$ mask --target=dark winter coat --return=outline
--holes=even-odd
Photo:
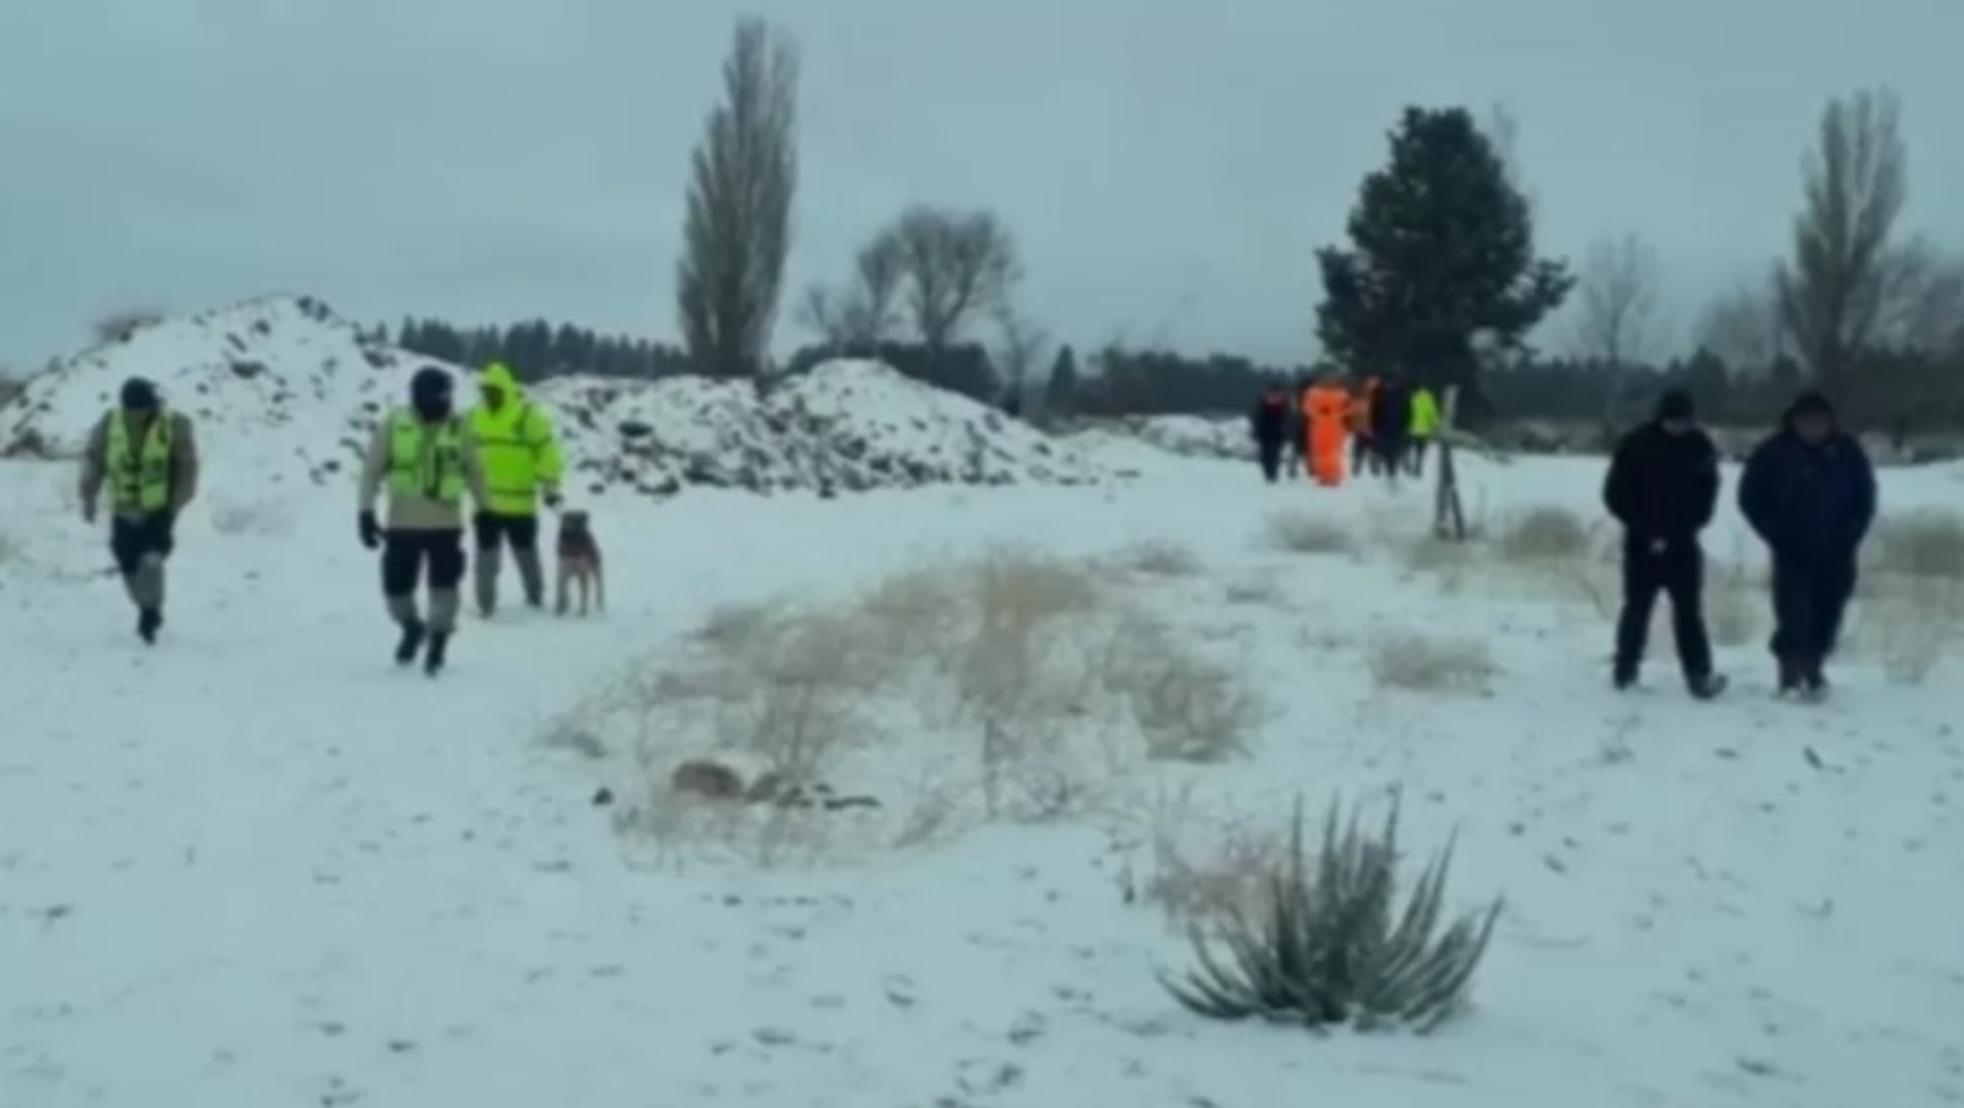
[[[1850,562],[1873,522],[1878,505],[1874,469],[1858,440],[1837,428],[1821,446],[1808,446],[1794,430],[1791,412],[1781,430],[1761,444],[1751,456],[1740,485],[1739,502],[1744,516],[1781,561],[1820,564]]]
[[[1628,434],[1617,448],[1604,486],[1604,500],[1609,511],[1625,527],[1631,540],[1681,543],[1694,539],[1713,519],[1720,489],[1719,454],[1711,438],[1695,428],[1683,434],[1673,434],[1655,421]]]
[[[1380,442],[1405,440],[1410,436],[1412,420],[1412,399],[1410,390],[1402,384],[1386,381],[1379,388],[1372,402],[1371,412],[1372,434]]]
[[[1293,415],[1289,398],[1285,393],[1265,397],[1258,401],[1251,415],[1251,428],[1255,439],[1262,445],[1281,446],[1289,437]]]

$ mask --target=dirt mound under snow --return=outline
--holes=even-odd
[[[760,392],[749,383],[680,378],[651,381],[571,377],[545,382],[531,394],[556,417],[578,489],[595,496],[616,490],[665,497],[692,486],[824,493],[939,484],[1088,484],[1105,479],[1106,469],[1070,447],[975,402],[911,380],[876,362],[834,362]],[[377,420],[403,398],[413,369],[434,363],[468,378],[469,371],[375,342],[312,297],[274,297],[143,327],[122,341],[83,351],[37,377],[0,408],[0,457],[67,457],[79,451],[90,428],[130,375],[155,379],[169,404],[195,418],[208,463],[231,483],[345,485]]]

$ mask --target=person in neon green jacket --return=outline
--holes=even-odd
[[[544,598],[544,575],[538,551],[538,507],[541,501],[549,508],[559,507],[563,460],[549,415],[525,396],[509,366],[494,362],[487,366],[480,381],[481,404],[472,411],[467,425],[483,468],[488,498],[473,519],[476,551],[475,584],[479,611],[487,618],[495,612],[502,546],[510,543],[529,606],[541,608]]]
[[[1421,386],[1412,393],[1410,405],[1410,465],[1415,476],[1422,476],[1427,448],[1437,433],[1442,419],[1442,414],[1435,394],[1429,387]]]

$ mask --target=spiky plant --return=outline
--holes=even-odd
[[[1303,807],[1296,805],[1290,851],[1271,877],[1268,902],[1258,913],[1242,905],[1230,905],[1221,939],[1232,959],[1221,959],[1198,924],[1191,930],[1198,966],[1180,979],[1161,973],[1161,981],[1181,1004],[1200,1015],[1223,1020],[1263,1019],[1318,1028],[1350,1022],[1361,1030],[1403,1026],[1423,1034],[1436,1028],[1459,1009],[1501,910],[1501,901],[1458,918],[1439,935],[1444,888],[1454,849],[1451,843],[1424,866],[1401,911],[1395,913],[1399,805],[1394,800],[1380,836],[1363,831],[1354,812],[1340,835],[1340,805],[1333,803],[1326,818],[1322,850],[1312,875],[1305,849]]]

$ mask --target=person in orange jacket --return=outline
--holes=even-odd
[[[1308,390],[1304,398],[1304,411],[1308,453],[1312,475],[1319,485],[1332,488],[1341,485],[1344,479],[1344,446],[1348,434],[1347,421],[1351,403],[1349,393],[1333,378],[1326,378]]]

